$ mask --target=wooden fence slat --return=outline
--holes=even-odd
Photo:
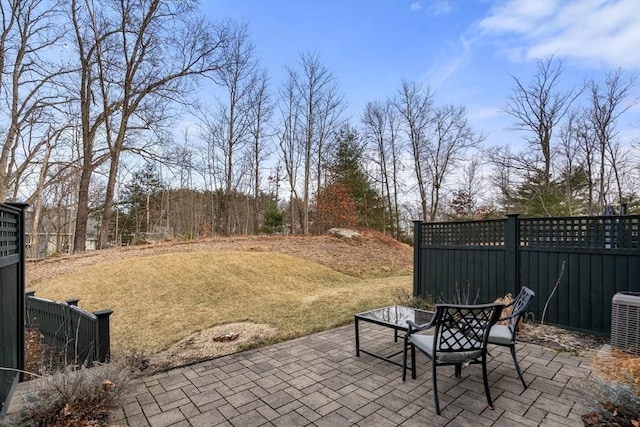
[[[75,363],[91,365],[95,362],[104,362],[98,352],[98,339],[99,321],[97,315],[85,311],[74,305],[42,299],[28,294],[26,298],[27,320],[27,326],[37,327],[44,337],[45,343],[56,348],[60,351],[66,353],[67,360],[71,360]],[[102,349],[102,354],[109,354],[109,348]],[[109,342],[108,337],[105,337],[104,341]]]

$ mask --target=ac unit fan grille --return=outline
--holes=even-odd
[[[618,293],[613,297],[612,306],[611,341],[612,347],[629,352],[636,355],[640,355],[640,293],[630,293]]]

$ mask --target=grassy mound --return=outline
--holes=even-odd
[[[288,339],[348,323],[353,319],[353,313],[374,307],[393,303],[393,290],[399,288],[411,289],[411,276],[362,279],[340,273],[323,265],[297,257],[272,252],[228,251],[222,250],[172,253],[123,259],[90,265],[76,271],[40,281],[35,289],[40,297],[62,300],[72,297],[80,298],[80,307],[91,311],[106,308],[114,309],[111,321],[111,338],[113,352],[157,353],[192,333],[220,324],[246,321],[271,325],[278,331],[272,341]]]

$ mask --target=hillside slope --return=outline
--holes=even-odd
[[[338,272],[359,278],[378,278],[409,274],[412,270],[412,248],[380,233],[371,231],[364,231],[359,239],[344,239],[328,236],[250,236],[208,239],[190,242],[167,242],[155,245],[135,246],[108,249],[99,251],[91,251],[81,254],[47,258],[27,263],[26,272],[27,288],[36,290],[41,281],[76,271],[89,266],[112,261],[142,256],[149,256],[177,252],[216,251],[220,250],[267,251],[286,254],[318,263]]]

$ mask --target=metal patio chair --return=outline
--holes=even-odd
[[[516,342],[516,336],[519,323],[524,315],[526,310],[535,294],[531,289],[523,286],[521,290],[513,302],[505,306],[505,309],[510,308],[511,310],[509,314],[499,319],[497,322],[506,321],[506,324],[497,324],[492,326],[489,333],[488,343],[491,344],[510,348],[511,353],[517,373],[525,389],[528,387],[525,382],[517,359],[515,346]]]
[[[412,378],[416,379],[416,366],[415,349],[417,348],[431,360],[433,389],[436,411],[440,416],[440,407],[438,397],[436,367],[450,365],[455,365],[455,376],[460,378],[462,366],[470,364],[482,364],[482,369],[484,386],[488,404],[493,409],[488,383],[486,362],[488,334],[491,326],[495,324],[501,314],[504,304],[465,305],[439,304],[430,322],[423,325],[418,325],[408,320],[408,331],[404,338],[402,381],[406,380],[407,360],[407,350],[411,347],[411,362]],[[428,335],[419,333],[433,328],[433,335]]]

